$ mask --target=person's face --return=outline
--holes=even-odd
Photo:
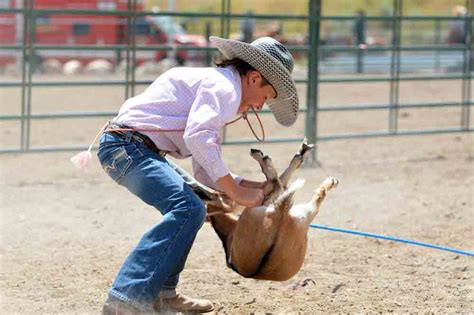
[[[238,113],[245,113],[252,107],[257,111],[261,109],[266,101],[276,98],[277,94],[273,87],[270,85],[258,71],[249,71],[245,76],[241,77],[242,94],[241,101],[238,111]]]

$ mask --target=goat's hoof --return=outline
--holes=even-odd
[[[333,177],[329,177],[325,179],[322,186],[328,191],[331,189],[335,188],[339,184],[339,180]]]
[[[262,161],[266,161],[271,162],[271,158],[267,155],[263,155],[265,154],[260,150],[256,149],[251,149],[250,154],[254,159],[260,162]]]
[[[307,143],[307,139],[305,138],[297,154],[297,156],[304,160],[314,148],[316,146],[313,144],[309,144]]]
[[[257,160],[262,159],[264,154],[263,153],[261,150],[255,149],[252,148],[250,151],[250,155],[255,159]]]

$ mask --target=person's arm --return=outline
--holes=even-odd
[[[185,130],[183,136],[183,140],[194,160],[202,167],[213,182],[216,182],[218,178],[222,177],[230,173],[222,158],[221,145],[222,140],[220,133],[227,120],[227,116],[226,107],[238,108],[233,103],[237,104],[235,92],[232,85],[227,86],[221,82],[208,82],[202,83],[196,93],[196,97],[189,113]]]
[[[196,162],[202,167],[209,178],[216,183],[219,189],[224,191],[226,195],[237,203],[249,207],[259,206],[263,203],[264,195],[262,189],[248,188],[240,185],[232,176],[229,170],[222,159],[220,130],[222,129],[226,122],[237,110],[239,103],[239,98],[240,94],[236,92],[233,85],[216,78],[217,82],[212,81],[202,83],[197,92],[196,97],[189,113],[186,127],[183,135],[183,139],[186,145]]]
[[[262,205],[264,197],[263,190],[256,188],[248,188],[238,184],[230,174],[228,174],[217,179],[217,184],[221,190],[223,190],[226,194],[226,195],[239,204],[248,207],[254,207]]]

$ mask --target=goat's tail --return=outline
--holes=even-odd
[[[282,208],[286,210],[286,212],[290,209],[293,203],[293,196],[296,191],[304,186],[306,180],[302,179],[298,179],[290,185],[287,189],[283,191],[281,195],[275,200],[274,204],[275,208]]]

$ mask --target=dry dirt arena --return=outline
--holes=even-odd
[[[76,170],[69,161],[70,153],[15,154],[1,155],[1,281],[1,314],[58,314],[99,314],[108,289],[121,263],[143,233],[160,220],[160,214],[111,181],[95,160],[84,174]],[[227,268],[221,244],[209,224],[205,224],[197,238],[182,276],[180,291],[189,295],[214,300],[217,314],[293,314],[300,313],[373,312],[474,313],[474,257],[393,242],[314,229],[309,230],[309,248],[304,266],[294,278],[284,283],[257,281],[243,278]],[[319,166],[303,169],[297,174],[307,182],[295,199],[302,202],[309,200],[314,190],[327,175],[337,177],[341,184],[330,193],[314,223],[389,235],[474,251],[474,133],[449,134],[324,141],[317,145]],[[32,95],[32,113],[89,110],[116,111],[124,99],[123,88],[98,85],[93,87],[77,87],[35,88]],[[87,145],[107,118],[36,120],[31,125],[31,146],[46,146],[74,144]],[[360,112],[319,113],[318,129],[321,136],[339,133],[387,130],[388,111],[358,111]],[[388,83],[330,84],[321,86],[320,97],[322,105],[386,103],[389,97]],[[461,112],[460,108],[405,109],[399,112],[399,128],[410,130],[459,126]],[[456,101],[461,99],[461,82],[401,82],[401,102],[434,101]],[[224,146],[225,159],[232,171],[244,177],[259,180],[263,179],[258,166],[248,155],[249,145]],[[271,156],[279,170],[285,167],[298,147],[299,143],[253,144]],[[303,137],[303,114],[296,126],[288,129],[278,127],[269,115],[263,117],[268,137]],[[5,88],[0,91],[1,114],[18,114],[20,110],[20,89]],[[2,122],[1,148],[19,145],[19,122]],[[229,138],[251,137],[243,121],[228,129]],[[34,79],[65,79],[57,77],[40,77]],[[180,164],[189,169],[189,160]],[[91,79],[85,76],[74,79]]]

